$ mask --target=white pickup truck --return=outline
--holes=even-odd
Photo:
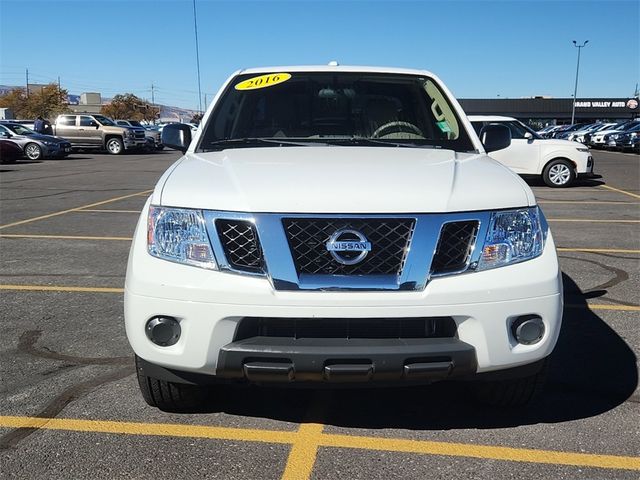
[[[264,68],[238,71],[223,85],[193,139],[188,125],[168,125],[163,129],[162,143],[185,154],[165,172],[145,206],[135,232],[128,265],[125,293],[125,329],[136,356],[139,385],[147,404],[171,411],[191,410],[230,383],[409,385],[449,379],[468,380],[480,399],[499,406],[525,405],[539,389],[546,362],[558,339],[563,308],[561,276],[552,235],[529,187],[513,172],[486,155],[510,145],[510,129],[490,124],[477,135],[461,108],[440,80],[428,71],[338,66]]]

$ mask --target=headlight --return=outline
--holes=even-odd
[[[589,151],[589,149],[585,147],[576,147],[576,150],[580,152],[588,153]]]
[[[477,270],[484,270],[521,262],[538,257],[543,252],[544,236],[538,207],[524,209],[496,212],[492,214],[483,247]]]
[[[152,256],[179,263],[191,265],[209,269],[217,269],[217,264],[214,257],[206,229],[202,212],[198,210],[157,207],[152,206],[149,210],[147,235],[148,251]]]
[[[56,144],[56,142],[47,141],[43,141],[42,143],[47,146],[55,146]]]

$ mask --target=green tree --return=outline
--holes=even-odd
[[[0,96],[0,107],[5,108],[10,108],[13,112],[16,118],[29,119],[41,116],[45,118],[52,119],[59,114],[69,111],[67,101],[68,92],[64,89],[59,89],[57,84],[53,83],[36,90],[32,91],[27,95],[26,89],[21,87],[13,89],[4,95]]]
[[[15,88],[0,97],[0,108],[8,108],[12,110],[13,114],[16,118],[27,118],[24,113],[27,107],[27,98],[25,88]]]
[[[101,110],[102,114],[115,119],[121,119],[144,120],[149,121],[154,120],[159,112],[159,108],[153,106],[131,93],[120,94],[115,95],[109,104],[103,106]]]
[[[39,91],[30,94],[27,102],[29,111],[28,118],[34,118],[41,115],[43,118],[54,119],[58,114],[69,112],[68,103],[68,90],[59,88],[57,84],[50,84],[45,86]]]

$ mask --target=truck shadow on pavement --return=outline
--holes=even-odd
[[[295,422],[316,422],[343,427],[376,429],[385,428],[420,430],[479,429],[500,428],[543,423],[556,423],[591,417],[604,413],[628,401],[639,403],[640,399],[634,393],[639,381],[635,354],[610,326],[587,307],[586,297],[570,277],[563,275],[566,306],[561,334],[551,359],[546,389],[538,401],[524,408],[502,410],[478,405],[468,391],[468,384],[461,382],[436,383],[428,386],[399,388],[310,390],[250,387],[225,389],[221,399],[212,401],[206,410],[252,417],[262,417]]]
[[[577,178],[573,184],[568,186],[561,189],[570,189],[580,187],[595,187],[603,185],[606,183],[601,175],[594,175],[593,177]],[[523,175],[522,177],[525,182],[531,187],[543,187],[548,188],[551,190],[558,190],[547,186],[544,182],[540,176],[531,176]]]

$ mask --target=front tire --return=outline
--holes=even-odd
[[[39,160],[43,157],[43,153],[42,149],[38,144],[34,143],[28,143],[24,148],[24,152],[26,157],[31,160]]]
[[[109,153],[114,155],[118,155],[122,153],[124,149],[123,141],[119,138],[114,137],[107,140],[106,144],[106,148]]]
[[[204,388],[196,385],[190,385],[165,381],[151,377],[145,375],[139,361],[139,356],[135,356],[137,377],[141,393],[146,403],[151,406],[167,412],[181,412],[183,413],[200,411],[205,403],[206,396]]]
[[[569,161],[562,159],[556,159],[547,164],[543,171],[542,177],[545,184],[553,188],[560,188],[570,186],[576,180],[576,172],[574,167]]]

